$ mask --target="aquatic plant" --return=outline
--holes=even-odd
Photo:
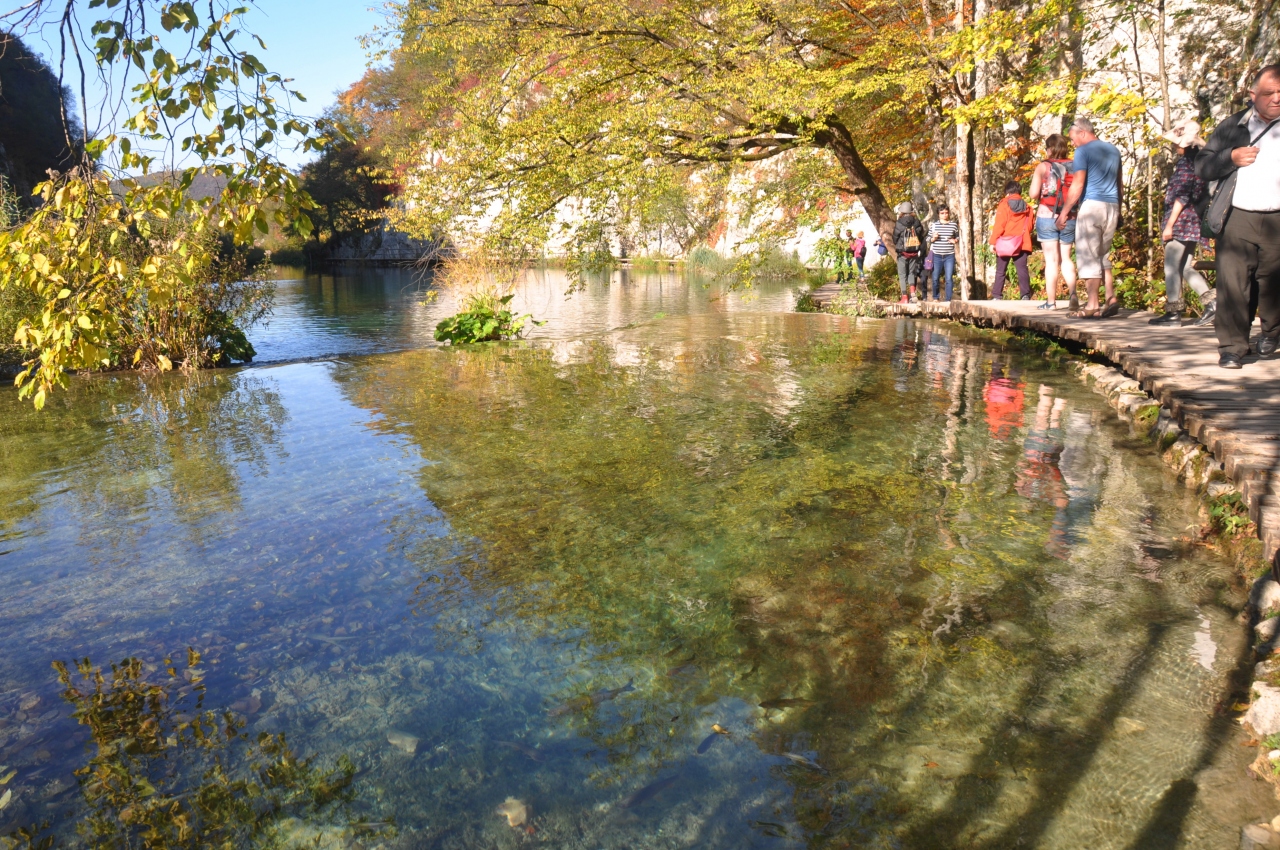
[[[1208,505],[1211,526],[1224,537],[1233,537],[1241,533],[1251,524],[1246,506],[1241,493],[1233,491],[1219,496],[1211,500]]]
[[[83,839],[98,848],[239,848],[263,845],[286,818],[327,813],[333,806],[350,801],[354,766],[342,755],[331,770],[320,769],[311,758],[298,758],[282,735],[262,734],[249,743],[244,720],[229,711],[204,710],[200,653],[189,648],[186,667],[181,671],[167,658],[161,680],[150,681],[139,658],[127,658],[111,665],[109,675],[86,658],[74,663],[74,671],[61,661],[54,662],[65,700],[73,707],[73,717],[90,731],[92,746],[89,762],[75,771],[87,811],[75,826]],[[52,847],[54,836],[29,827],[11,837],[17,846]]]
[[[527,323],[542,324],[533,320],[530,314],[517,316],[508,307],[513,295],[509,294],[495,299],[487,295],[476,296],[470,301],[467,309],[438,323],[434,335],[437,341],[459,344],[474,343],[520,338]]]

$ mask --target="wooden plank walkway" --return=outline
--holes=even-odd
[[[1100,320],[1068,317],[1064,300],[1056,311],[1038,310],[1034,301],[956,301],[901,305],[884,303],[886,314],[949,318],[989,327],[1032,330],[1093,349],[1143,386],[1187,432],[1212,452],[1243,495],[1268,559],[1274,559],[1280,546],[1280,355],[1266,360],[1248,357],[1241,371],[1222,370],[1217,365],[1217,344],[1212,327],[1154,328],[1147,323],[1152,313],[1124,310],[1116,317]],[[815,301],[826,304],[840,289],[831,285],[815,291]]]

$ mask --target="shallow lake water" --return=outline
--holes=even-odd
[[[448,299],[424,305],[420,282],[403,273],[285,279],[275,319],[250,334],[263,364],[184,376],[79,379],[38,415],[6,394],[0,400],[0,833],[45,822],[60,844],[92,843],[74,831],[76,820],[133,818],[73,774],[93,757],[128,776],[134,799],[150,799],[136,773],[179,799],[195,799],[215,756],[232,776],[246,773],[257,734],[279,734],[319,772],[349,765],[348,793],[334,804],[285,807],[263,840],[330,847],[553,848],[1011,848],[1237,847],[1242,823],[1269,814],[1265,793],[1243,779],[1248,750],[1229,714],[1230,682],[1246,652],[1228,565],[1186,542],[1198,505],[1065,365],[954,325],[789,313],[797,287],[774,283],[746,296],[659,275],[616,277],[568,298],[555,272],[531,274],[515,305],[547,321],[524,342],[449,350],[429,341]],[[156,750],[105,747],[136,703],[111,697],[143,691],[155,685]],[[51,664],[81,659],[105,670],[104,696],[80,698],[80,724]],[[216,752],[188,741],[197,708],[227,711],[249,737]],[[138,679],[110,674],[124,658],[139,658]]]

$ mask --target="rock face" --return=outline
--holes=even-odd
[[[1280,618],[1271,618],[1262,621],[1255,626],[1255,631],[1258,643],[1265,643],[1272,640],[1277,635],[1277,629],[1280,628]]]
[[[1257,735],[1264,738],[1280,731],[1280,689],[1259,681],[1253,683],[1252,690],[1259,695],[1244,716],[1244,721],[1249,724]]]

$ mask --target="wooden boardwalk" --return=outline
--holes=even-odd
[[[1280,354],[1264,360],[1249,356],[1242,371],[1222,370],[1217,365],[1217,344],[1212,327],[1154,328],[1147,323],[1152,313],[1124,310],[1116,317],[1100,320],[1068,317],[1063,300],[1057,310],[1038,310],[1034,301],[955,301],[905,305],[885,304],[886,314],[949,318],[989,327],[1032,330],[1093,349],[1143,386],[1189,434],[1211,451],[1243,495],[1268,559],[1274,558],[1280,545]],[[814,292],[816,302],[826,303],[839,289],[828,286]]]

